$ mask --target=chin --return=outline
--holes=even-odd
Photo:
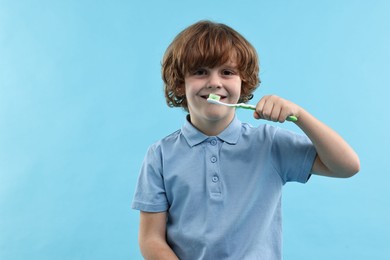
[[[234,113],[232,114],[220,111],[211,111],[207,113],[207,118],[208,118],[212,121],[217,121],[225,119],[231,117],[233,118],[234,117]]]

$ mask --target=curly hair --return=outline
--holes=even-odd
[[[253,97],[253,93],[260,83],[259,72],[259,65],[257,53],[253,46],[240,34],[230,27],[224,24],[207,21],[199,21],[180,32],[169,46],[164,55],[162,63],[162,78],[164,82],[164,89],[166,101],[169,107],[182,107],[188,112],[188,108],[185,94],[184,79],[186,74],[200,67],[207,67],[212,68],[224,64],[234,57],[242,81],[241,94],[239,102],[247,102]]]

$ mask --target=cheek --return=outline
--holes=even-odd
[[[200,90],[202,89],[202,85],[197,83],[198,82],[187,81],[189,82],[186,82],[184,87],[185,95],[188,96],[193,96],[197,95]]]
[[[236,85],[237,87],[235,89],[235,95],[238,97],[240,97],[242,93],[242,86],[243,88],[242,82],[243,81],[239,80]]]

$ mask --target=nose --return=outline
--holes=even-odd
[[[210,74],[209,79],[207,87],[208,89],[215,88],[221,88],[222,86],[221,79],[217,72],[213,72],[211,73]]]

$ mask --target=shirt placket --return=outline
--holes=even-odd
[[[206,160],[207,176],[206,180],[208,189],[211,196],[212,197],[219,197],[222,195],[221,182],[221,178],[219,168],[219,150],[218,139],[215,137],[209,137],[206,143],[206,154],[205,152]]]

